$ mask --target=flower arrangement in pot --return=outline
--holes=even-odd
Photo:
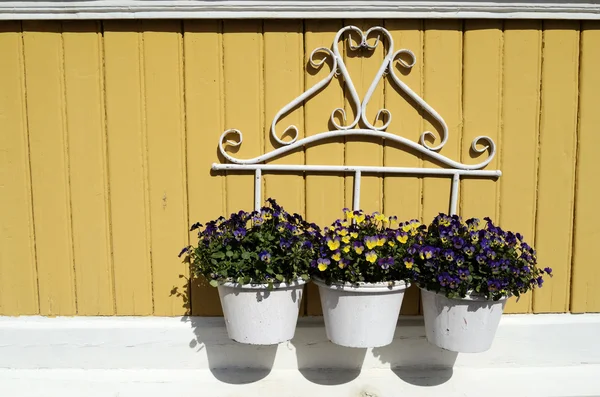
[[[352,211],[344,209],[345,217],[337,220],[329,227],[325,228],[319,250],[319,256],[312,264],[312,278],[319,288],[327,336],[334,343],[348,347],[376,347],[388,345],[392,342],[404,294],[409,285],[406,280],[411,279],[413,262],[408,250],[416,241],[421,225],[416,221],[400,224],[397,229],[389,226],[395,222],[395,217],[387,217],[380,213],[366,214],[362,211]]]
[[[517,297],[536,287],[542,287],[543,275],[551,275],[551,268],[539,269],[536,265],[536,251],[524,241],[521,234],[503,230],[486,217],[482,228],[479,220],[474,218],[463,221],[458,215],[439,214],[428,227],[421,244],[415,245],[414,267],[416,284],[421,288],[426,334],[428,341],[444,349],[459,352],[481,352],[490,349],[507,299],[513,295]]]
[[[307,223],[299,214],[289,214],[272,199],[267,199],[268,204],[259,211],[234,213],[227,219],[221,217],[204,225],[197,223],[192,226],[192,230],[199,229],[197,246],[190,246],[183,249],[181,255],[185,254],[195,277],[204,276],[211,285],[218,288],[229,338],[242,343],[265,345],[275,344],[293,339],[304,285],[309,279],[309,266],[315,255],[314,245],[320,239],[320,230],[317,225]]]

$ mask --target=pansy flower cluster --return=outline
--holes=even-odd
[[[429,226],[421,242],[411,247],[414,262],[415,280],[420,287],[432,291],[441,293],[451,298],[462,297],[473,293],[482,295],[489,299],[497,300],[503,297],[512,295],[519,296],[533,288],[542,286],[544,274],[551,275],[551,268],[540,269],[536,267],[537,262],[535,250],[523,241],[523,237],[518,233],[507,232],[494,225],[489,218],[485,218],[485,223],[482,228],[478,219],[473,218],[463,222],[459,216],[439,214]]]
[[[259,211],[248,212],[242,211],[232,214],[228,219],[221,217],[208,223],[204,226],[198,223],[194,224],[190,230],[198,230],[198,245],[186,247],[181,251],[180,256],[185,255],[185,260],[189,262],[193,271],[196,276],[204,276],[214,287],[225,281],[234,281],[242,284],[255,283],[266,283],[272,287],[273,283],[294,281],[300,278],[309,280],[309,265],[315,257],[316,248],[321,238],[319,226],[307,222],[298,214],[289,214],[272,199],[267,199],[268,204]]]
[[[369,215],[361,211],[352,211],[344,208],[344,217],[335,221],[331,226],[324,229],[324,233],[318,251],[318,256],[311,264],[311,273],[329,284],[337,282],[347,282],[351,283],[366,282],[370,283],[406,280],[411,278],[413,273],[413,261],[407,251],[417,240],[422,233],[419,231],[423,228],[416,220],[397,225],[396,217],[388,217],[377,212]]]

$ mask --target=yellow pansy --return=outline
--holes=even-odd
[[[402,230],[405,232],[409,232],[412,228],[413,227],[409,224],[406,224],[402,226]]]
[[[378,241],[377,237],[373,236],[372,237],[368,237],[365,239],[365,243],[368,249],[372,249],[378,245]]]
[[[351,220],[355,217],[354,216],[353,212],[349,210],[347,210],[343,211],[345,212],[346,220]]]
[[[382,214],[378,212],[374,212],[373,215],[374,219],[377,221],[383,221],[385,219],[385,215]]]
[[[350,234],[351,238],[356,239],[358,237],[358,233],[356,232],[351,232]]]
[[[346,236],[348,234],[348,230],[344,228],[342,229],[337,231],[337,234],[340,236]]]
[[[347,236],[342,237],[342,239],[341,239],[343,243],[347,243],[346,244],[350,242],[351,238],[350,240],[350,236],[346,235]]]
[[[389,240],[391,241],[388,241],[388,245],[392,246],[390,247],[395,247],[396,244],[395,243],[393,240]]]
[[[408,234],[398,233],[396,237],[397,241],[401,243],[401,244],[405,244],[406,243],[408,239]]]
[[[335,239],[327,238],[327,246],[328,246],[330,250],[334,251],[338,249],[340,246],[340,239],[336,237]]]
[[[383,246],[387,240],[388,239],[384,236],[378,236],[377,239],[377,246]]]
[[[357,215],[355,213],[354,217],[356,224],[360,225],[365,220],[365,216],[362,212]]]
[[[344,253],[348,253],[350,250],[352,248],[348,245],[347,245],[343,247],[342,250]]]
[[[321,271],[325,271],[330,263],[329,259],[323,258],[319,258],[317,261],[317,266],[320,272]]]
[[[411,269],[413,267],[414,263],[413,259],[411,258],[409,258],[404,260],[404,264],[407,269]]]
[[[341,257],[341,252],[338,251],[334,253],[331,257],[334,261],[340,261]]]
[[[374,251],[370,251],[366,253],[366,260],[371,263],[373,263],[377,260],[377,256],[375,252]]]

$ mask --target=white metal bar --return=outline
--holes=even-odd
[[[458,195],[459,191],[460,174],[458,173],[454,173],[452,180],[451,191],[450,214],[451,215],[455,215],[457,212]]]
[[[354,182],[353,203],[353,210],[360,210],[360,200],[361,178],[361,170],[357,170],[355,171]]]
[[[330,165],[310,165],[276,164],[221,164],[215,163],[211,166],[213,170],[222,170],[251,171],[259,169],[272,172],[283,172],[287,171],[316,173],[321,172],[325,173],[338,172],[354,173],[359,170],[362,173],[376,173],[426,175],[447,175],[451,176],[457,174],[463,176],[477,176],[498,177],[502,175],[501,170],[464,170],[437,168],[396,167],[372,166],[350,166],[342,165],[338,166]]]
[[[261,191],[262,185],[262,172],[261,168],[256,168],[255,170],[254,193],[254,208],[256,211],[260,210],[262,201],[262,195]]]
[[[432,150],[432,149],[398,135],[383,131],[366,129],[335,130],[323,132],[303,138],[299,140],[291,141],[287,145],[273,150],[265,154],[249,159],[239,159],[234,157],[225,150],[224,142],[230,146],[237,147],[241,145],[243,141],[243,134],[238,129],[231,129],[224,132],[221,136],[218,144],[220,152],[224,158],[235,164],[258,164],[283,155],[310,144],[337,137],[360,136],[367,136],[381,138],[399,143],[445,165],[456,169],[471,170],[483,168],[492,161],[495,155],[496,149],[495,143],[489,137],[483,136],[476,137],[472,142],[471,147],[475,152],[482,153],[489,149],[490,151],[488,158],[477,164],[464,164],[453,160]],[[225,139],[233,135],[237,140]],[[485,145],[479,148],[478,145]]]

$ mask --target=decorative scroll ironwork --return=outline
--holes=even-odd
[[[253,170],[255,174],[255,207],[259,208],[261,201],[261,185],[262,171],[280,172],[284,171],[325,172],[355,172],[355,183],[353,207],[358,210],[360,203],[360,179],[362,173],[383,173],[429,175],[448,175],[453,177],[450,202],[450,213],[456,213],[459,180],[461,175],[496,177],[501,175],[500,170],[490,171],[481,169],[491,162],[496,152],[495,142],[488,136],[477,136],[470,146],[475,153],[488,152],[488,158],[477,164],[465,164],[451,159],[437,152],[448,142],[448,129],[444,120],[436,111],[397,76],[394,69],[395,62],[399,63],[403,68],[410,69],[416,64],[416,58],[413,52],[407,49],[401,49],[395,52],[392,35],[384,27],[373,27],[364,32],[356,26],[347,26],[337,32],[331,48],[319,47],[312,51],[309,58],[310,65],[315,68],[323,67],[329,57],[332,62],[331,69],[328,75],[282,108],[275,116],[271,125],[271,135],[280,147],[262,155],[248,159],[238,159],[225,151],[225,144],[235,147],[240,146],[243,141],[242,132],[236,129],[226,130],[221,136],[219,142],[219,152],[232,164],[213,164],[213,170]],[[440,163],[451,168],[426,168],[355,166],[264,164],[264,162],[292,151],[303,146],[330,138],[348,136],[369,136],[381,138],[399,143]],[[439,144],[432,146],[426,142],[427,138],[435,142],[437,135],[430,131],[424,131],[421,135],[418,143],[385,131],[392,119],[391,111],[384,108],[378,110],[373,123],[368,120],[366,113],[369,102],[377,86],[386,74],[392,81],[426,113],[441,126]],[[289,125],[280,136],[276,128],[278,121],[292,110],[319,92],[331,82],[339,74],[343,79],[356,115],[352,121],[347,123],[347,114],[343,108],[337,108],[332,111],[330,120],[335,129],[299,139],[299,128],[294,125]],[[374,51],[380,42],[387,41],[387,50],[384,60],[361,102],[339,49],[339,43],[345,32],[350,32],[349,43],[350,50],[364,49],[368,51]],[[352,41],[352,32],[358,36],[359,41]],[[336,116],[340,117],[346,125],[338,123]],[[288,140],[281,139],[286,134],[292,137]],[[378,120],[382,121],[382,126],[375,126]],[[316,59],[316,54],[321,54],[322,58]],[[369,39],[374,39],[373,44],[369,43]],[[358,127],[360,122],[364,128]]]

